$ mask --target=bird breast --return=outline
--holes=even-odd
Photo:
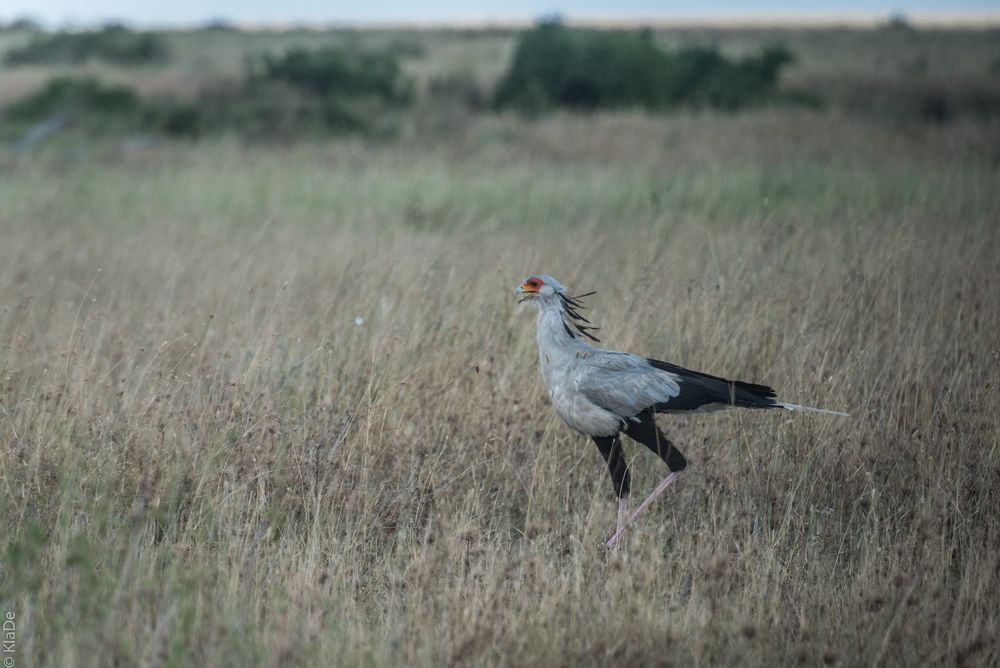
[[[591,436],[609,436],[619,433],[621,422],[621,417],[612,412],[598,406],[584,396],[578,389],[577,375],[579,359],[571,355],[559,354],[563,351],[542,351],[540,355],[541,370],[555,411],[569,427],[583,434]]]

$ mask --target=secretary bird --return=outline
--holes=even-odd
[[[537,334],[541,372],[555,411],[570,428],[593,439],[606,462],[619,503],[617,529],[605,545],[610,549],[626,530],[677,477],[687,464],[685,457],[657,427],[654,417],[656,413],[704,412],[734,407],[749,408],[779,408],[792,411],[809,411],[847,416],[839,412],[776,401],[776,392],[768,386],[726,379],[682,368],[670,363],[631,354],[606,350],[592,346],[584,338],[599,342],[590,332],[597,330],[578,312],[584,308],[580,300],[595,293],[571,296],[560,282],[547,275],[535,275],[518,287],[519,303],[529,302],[537,308]],[[621,447],[621,432],[650,449],[665,462],[670,472],[630,516],[629,511],[630,474]]]

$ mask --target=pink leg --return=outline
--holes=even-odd
[[[629,502],[627,498],[624,497],[619,499],[619,507],[617,527],[616,531],[610,539],[606,542],[606,547],[610,548],[625,531],[627,529],[629,522]]]
[[[619,498],[619,508],[616,534],[625,530],[629,516],[629,501],[627,497]]]
[[[642,502],[628,520],[623,523],[622,518],[622,510],[623,506],[620,502],[618,529],[614,535],[607,542],[605,546],[609,548],[613,546],[629,526],[638,519],[651,503],[677,479],[679,472],[672,472],[662,480],[649,496]],[[627,502],[624,506],[627,513]]]

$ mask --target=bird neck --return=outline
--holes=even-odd
[[[537,332],[540,355],[544,355],[554,350],[585,345],[580,341],[578,336],[569,325],[566,320],[566,314],[559,300],[540,302],[537,323]]]

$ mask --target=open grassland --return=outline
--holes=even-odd
[[[2,163],[1,340],[3,606],[18,611],[19,653],[40,666],[145,661],[151,664],[414,663],[791,662],[997,661],[998,614],[1000,339],[997,163],[983,142],[997,137],[955,128],[915,136],[827,117],[767,113],[742,117],[557,117],[528,126],[507,118],[484,122],[448,146],[332,144],[281,150],[221,144],[12,159]],[[697,368],[773,383],[789,400],[847,410],[853,418],[744,412],[662,422],[693,461],[688,474],[611,555],[599,547],[615,520],[610,484],[595,447],[557,423],[537,374],[532,320],[513,306],[511,289],[522,276],[543,269],[582,290],[598,289],[592,312],[610,346],[647,352]],[[632,449],[637,491],[652,485],[663,469],[651,454]]]
[[[532,665],[997,663],[1000,659],[1000,398],[1000,128],[996,124],[894,125],[827,112],[764,110],[739,116],[610,114],[525,121],[503,115],[465,118],[437,134],[377,142],[347,139],[292,147],[246,146],[224,140],[191,144],[75,144],[0,158],[0,610],[16,612],[19,665]],[[603,549],[617,510],[604,464],[593,444],[562,426],[550,409],[537,369],[533,319],[514,305],[512,289],[533,272],[549,272],[578,291],[599,290],[589,301],[606,345],[775,386],[784,400],[848,411],[852,418],[768,412],[660,419],[692,463],[683,477],[610,554]],[[665,471],[653,454],[631,446],[635,493],[644,493]]]

